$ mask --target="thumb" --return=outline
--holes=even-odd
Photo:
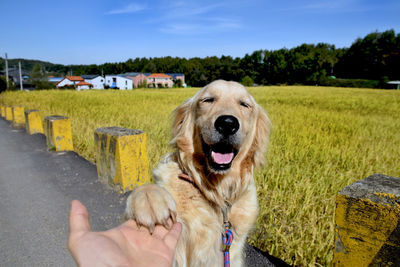
[[[89,216],[87,208],[78,200],[73,200],[71,203],[70,215],[69,219],[70,233],[70,237],[77,234],[80,235],[91,230],[91,228],[89,220]]]
[[[175,250],[176,247],[180,237],[182,230],[182,224],[178,222],[174,224],[171,229],[168,233],[164,238],[164,240],[166,244],[171,250]]]

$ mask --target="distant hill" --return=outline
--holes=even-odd
[[[8,64],[9,68],[18,67],[18,63],[20,60],[21,64],[21,68],[26,71],[30,72],[33,68],[33,66],[37,64],[42,65],[45,71],[49,73],[51,73],[63,75],[67,73],[70,69],[71,67],[69,66],[60,64],[56,64],[49,62],[39,60],[27,59],[20,58],[16,58],[14,59],[8,59]],[[0,70],[4,70],[5,68],[5,59],[1,57],[0,58]]]

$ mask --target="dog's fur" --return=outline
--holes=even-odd
[[[138,224],[148,227],[151,231],[157,223],[169,227],[167,221],[172,218],[182,223],[183,229],[174,258],[179,266],[223,266],[223,259],[221,235],[224,231],[222,209],[228,204],[230,208],[228,215],[234,237],[231,249],[231,266],[243,266],[243,248],[249,231],[253,225],[258,213],[258,204],[255,184],[253,178],[253,168],[263,164],[270,126],[268,117],[243,86],[237,83],[218,80],[206,86],[176,109],[172,130],[172,145],[177,151],[166,156],[153,172],[157,185],[145,185],[134,190],[128,199],[126,213],[127,218],[134,219]],[[219,141],[228,144],[235,152],[235,156],[229,166],[222,168],[212,167],[211,151],[205,151]],[[234,116],[239,121],[239,128],[233,136],[223,137],[215,128],[215,122],[220,115]],[[178,178],[183,172],[192,178],[192,182]]]

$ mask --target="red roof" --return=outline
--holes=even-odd
[[[154,73],[148,76],[150,78],[172,78],[171,76],[166,74],[160,73]]]
[[[84,79],[80,76],[67,76],[65,77],[71,81],[84,81]]]
[[[85,85],[92,86],[94,86],[92,84],[87,82],[82,81],[78,83],[77,86]]]

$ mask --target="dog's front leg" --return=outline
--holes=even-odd
[[[172,225],[170,219],[174,224],[176,221],[176,204],[173,198],[167,190],[155,184],[151,184],[137,187],[130,195],[127,200],[127,204],[125,214],[125,218],[135,220],[138,225],[147,227],[150,231],[152,233],[156,225],[162,225],[169,229]]]

